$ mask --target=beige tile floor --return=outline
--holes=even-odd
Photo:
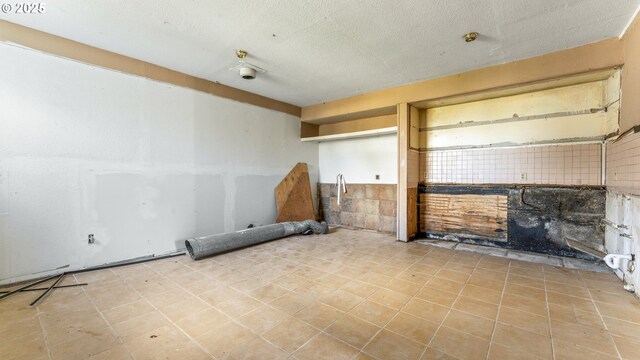
[[[640,359],[640,305],[613,275],[573,270],[409,243],[394,242],[392,236],[371,232],[339,229],[326,236],[294,237],[195,262],[186,256],[70,276],[65,282],[88,281],[88,287],[57,290],[34,309],[27,306],[36,293],[23,293],[0,302],[0,359],[413,359]]]

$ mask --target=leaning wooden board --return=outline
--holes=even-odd
[[[432,193],[420,194],[420,219],[421,231],[427,233],[447,234],[464,236],[469,235],[491,238],[495,240],[507,241],[507,221],[508,199],[506,195],[447,194]]]
[[[276,222],[316,220],[316,216],[314,208],[309,177],[307,163],[297,163],[285,178],[280,183],[276,188],[275,192],[278,214]]]

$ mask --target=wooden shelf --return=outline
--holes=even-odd
[[[371,130],[353,132],[329,135],[311,137],[301,138],[301,141],[306,142],[317,142],[334,141],[339,140],[360,138],[373,137],[397,133],[397,128],[396,126],[390,127]]]

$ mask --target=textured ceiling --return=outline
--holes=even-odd
[[[46,3],[46,13],[37,15],[0,14],[0,19],[6,20],[203,78],[219,82],[297,105],[303,106],[507,62],[573,47],[620,35],[638,7],[640,0],[380,0],[376,1],[332,0],[194,0],[187,1],[151,0],[112,1],[108,0],[57,0]],[[249,61],[269,71],[254,80],[244,80],[228,69],[236,64],[234,52],[238,48],[249,51]],[[481,34],[477,41],[466,44],[461,35],[474,30]]]

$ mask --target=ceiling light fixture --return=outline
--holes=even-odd
[[[464,38],[465,42],[473,42],[477,38],[479,34],[476,32],[470,32],[466,34],[465,33]]]
[[[238,49],[236,52],[236,57],[240,60],[236,66],[229,68],[229,70],[238,71],[240,76],[244,79],[248,80],[255,79],[257,72],[265,73],[267,71],[255,65],[249,63],[245,61],[248,54],[247,51]]]

